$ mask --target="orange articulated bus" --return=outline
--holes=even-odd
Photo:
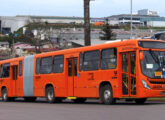
[[[130,99],[135,100],[136,103],[141,104],[145,102],[147,98],[160,97],[165,97],[165,42],[161,41],[149,40],[127,40],[125,41],[121,41],[98,45],[65,50],[58,51],[46,53],[0,61],[0,95],[3,101],[15,100],[13,98],[22,97],[29,101],[34,101],[38,97],[46,97],[49,103],[60,102],[65,98],[71,99],[75,102],[84,102],[88,98],[93,98],[100,99],[103,103],[107,104],[111,104],[115,103],[117,99]]]

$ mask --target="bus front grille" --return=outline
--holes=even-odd
[[[151,84],[165,84],[165,81],[150,81]]]

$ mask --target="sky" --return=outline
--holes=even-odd
[[[0,16],[7,16],[26,15],[31,15],[50,16],[77,16],[82,17],[84,13],[83,12],[83,1],[85,0],[0,0]],[[90,11],[91,17],[105,17],[113,15],[122,14],[129,14],[130,12],[130,0],[91,0],[90,5]],[[133,13],[136,13],[138,10],[143,9],[147,9],[159,12],[160,16],[165,16],[165,12],[164,8],[165,4],[165,0],[132,0],[133,2]]]

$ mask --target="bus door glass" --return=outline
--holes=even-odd
[[[18,71],[18,66],[14,65],[13,67],[12,65],[12,79],[14,83],[15,94],[16,96],[17,90],[16,92],[17,85]]]
[[[77,58],[69,58],[68,61],[68,96],[74,96],[74,91],[75,81],[77,78]]]
[[[122,53],[122,92],[123,96],[135,96],[136,94],[136,53],[134,52],[130,52],[126,53]]]

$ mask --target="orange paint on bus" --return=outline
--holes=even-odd
[[[141,41],[153,41],[151,40],[125,40],[127,41],[122,41],[99,45],[70,49],[40,54],[34,55],[33,90],[33,96],[28,97],[45,97],[46,93],[46,87],[53,86],[54,92],[56,98],[65,98],[69,97],[84,98],[100,98],[101,90],[100,92],[102,86],[109,85],[112,87],[113,97],[115,99],[127,98],[136,99],[154,97],[165,97],[165,94],[161,95],[162,92],[165,91],[165,84],[161,85],[154,85],[149,82],[150,78],[146,77],[141,71],[139,52],[143,50],[150,50],[146,48],[139,47],[138,42]],[[5,78],[0,78],[0,97],[4,88],[8,89],[7,90],[8,97],[24,97],[23,79],[24,61],[24,57],[17,58],[1,61],[0,62],[0,66],[5,64],[10,63],[9,77]],[[52,71],[48,74],[42,74],[40,73],[36,74],[36,62],[37,58],[40,59],[39,64],[41,72],[41,60],[43,58],[52,57],[52,60],[54,60],[54,56],[64,55],[64,60],[63,65],[58,63],[56,67],[63,68],[62,72],[57,71],[57,73],[53,73],[55,67],[52,67]],[[112,68],[114,69],[101,69],[101,61],[101,55],[103,54],[103,50],[114,49],[114,47],[117,51],[116,56],[117,57],[116,62],[116,67],[112,64],[108,63],[108,67]],[[83,56],[81,69],[80,68],[80,52],[83,55],[87,52],[91,51],[98,51],[99,55],[99,65],[98,70],[83,70],[83,67],[87,69],[92,68],[97,69],[96,66],[88,66],[89,61],[84,63],[84,56]],[[135,69],[136,73],[134,74],[131,73],[131,58],[135,57]],[[152,89],[146,89],[142,84],[141,80],[145,80]],[[19,62],[22,61],[22,72],[20,69]],[[126,64],[128,64],[125,70],[121,67]],[[115,58],[108,60],[115,63]],[[131,83],[131,79],[135,79],[134,82],[136,83]],[[124,60],[127,56],[127,61],[122,61],[123,58]],[[55,66],[54,62],[52,62],[52,66]],[[18,75],[21,71],[23,75]],[[43,62],[43,64],[49,64],[47,63]],[[125,64],[121,62],[126,62]],[[113,52],[116,50],[112,50]]]

